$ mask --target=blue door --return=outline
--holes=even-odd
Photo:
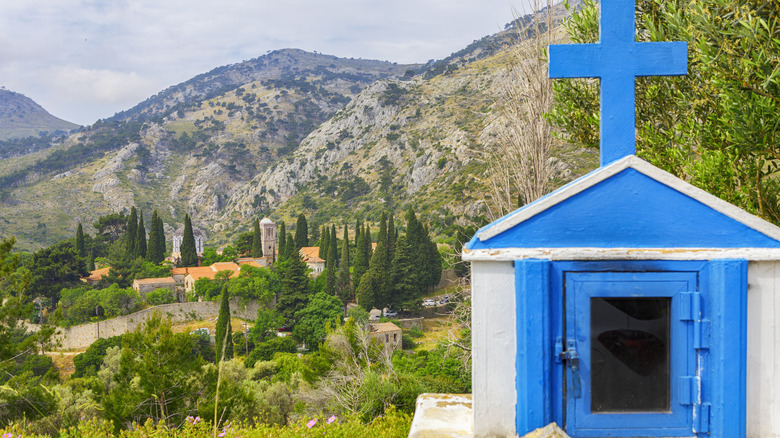
[[[697,353],[692,326],[689,322],[693,304],[700,307],[700,302],[692,299],[698,288],[696,272],[565,272],[562,280],[563,294],[560,304],[563,308],[561,335],[555,338],[557,363],[562,373],[563,422],[566,432],[573,437],[696,437],[693,426],[693,398],[697,392]]]

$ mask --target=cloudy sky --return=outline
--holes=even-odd
[[[482,37],[499,31],[513,18],[512,7],[520,7],[528,1],[506,0],[0,0],[0,85],[30,97],[55,116],[84,125],[131,107],[163,89],[220,66],[254,58],[276,49],[296,48],[344,57],[387,60],[402,63],[423,63],[431,59],[441,59]]]

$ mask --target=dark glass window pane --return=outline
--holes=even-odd
[[[649,412],[670,411],[670,297],[655,297],[650,298],[591,298],[591,323],[590,334],[591,356],[591,411],[595,413],[622,412]]]

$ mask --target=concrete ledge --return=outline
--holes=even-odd
[[[408,438],[473,438],[473,422],[472,399],[471,394],[422,394],[417,398],[415,412]]]

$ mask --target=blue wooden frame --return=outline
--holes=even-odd
[[[517,333],[518,344],[516,385],[518,394],[516,424],[518,434],[522,435],[563,418],[562,381],[562,368],[552,361],[554,331],[562,328],[562,310],[563,271],[607,272],[654,272],[697,271],[699,276],[699,286],[704,297],[704,304],[697,315],[696,342],[707,349],[702,353],[698,370],[702,382],[701,405],[694,407],[694,436],[736,438],[745,437],[746,406],[747,260],[677,261],[575,261],[519,260],[515,262]]]
[[[566,393],[567,433],[580,437],[596,437],[611,436],[616,432],[623,436],[690,436],[693,424],[692,406],[681,402],[682,395],[679,386],[682,376],[695,376],[697,355],[694,346],[693,326],[682,319],[679,311],[688,292],[697,290],[699,271],[630,272],[569,272],[566,276],[566,339],[577,339],[581,368],[582,397],[573,398],[570,390]],[[590,399],[587,395],[590,388],[590,355],[589,332],[591,327],[590,312],[590,299],[596,297],[628,297],[667,297],[671,299],[670,331],[671,350],[670,377],[670,411],[661,413],[608,413],[594,414],[590,412]],[[626,286],[633,287],[631,293],[627,296]]]

